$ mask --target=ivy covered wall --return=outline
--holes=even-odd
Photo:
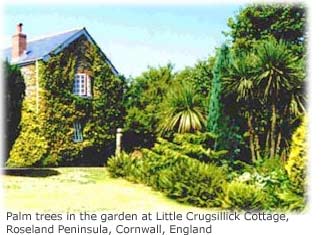
[[[110,67],[100,53],[99,48],[88,41],[85,37],[81,36],[58,54],[52,55],[47,62],[38,61],[38,111],[35,107],[35,96],[26,97],[23,102],[21,126],[21,131],[10,153],[10,157],[7,163],[7,167],[31,167],[97,165],[103,164],[109,155],[115,151],[115,137],[116,129],[122,126],[124,111],[122,101],[125,82],[122,78],[114,75]],[[73,94],[74,77],[75,73],[87,73],[91,78],[92,94],[91,98],[80,97]],[[73,137],[74,129],[72,124],[78,121],[82,124],[83,141],[75,143]]]

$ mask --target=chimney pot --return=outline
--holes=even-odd
[[[12,40],[12,60],[17,60],[24,52],[27,48],[27,35],[22,33],[22,28],[23,24],[21,23],[19,23],[16,28],[16,32],[17,31],[15,35],[13,35]]]
[[[21,23],[20,22],[17,26],[17,33],[22,33],[22,28],[23,24]]]

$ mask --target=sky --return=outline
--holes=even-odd
[[[5,5],[3,17],[4,23],[3,31],[5,36],[4,47],[11,46],[11,37],[15,32],[17,23],[23,23],[23,32],[27,34],[28,39],[36,38],[81,27],[85,27],[100,47],[109,58],[121,74],[134,77],[140,74],[150,66],[164,65],[169,62],[174,64],[176,72],[187,66],[192,66],[200,59],[205,59],[214,53],[214,49],[222,44],[227,39],[222,32],[230,30],[227,26],[227,19],[235,15],[242,5],[209,4],[201,5],[113,5],[102,4],[70,5],[65,4],[57,5],[52,3],[43,5],[37,4],[19,4]]]

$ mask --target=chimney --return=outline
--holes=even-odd
[[[12,38],[12,59],[14,60],[19,58],[24,52],[27,48],[27,35],[22,33],[22,28],[23,24],[21,23],[19,23],[16,28],[16,33]]]

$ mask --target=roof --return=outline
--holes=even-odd
[[[61,33],[56,34],[51,36],[47,36],[36,40],[27,41],[27,49],[24,54],[20,56],[17,60],[13,61],[11,57],[12,48],[7,48],[3,50],[3,57],[7,60],[14,64],[22,65],[32,63],[39,59],[46,60],[49,56],[50,53],[58,53],[76,39],[80,37],[81,35],[85,35],[89,41],[96,45],[96,43],[84,27],[80,29],[75,29]],[[106,60],[106,62],[110,65],[112,69],[114,74],[117,75],[118,73],[114,66],[104,53],[100,50],[101,53]]]

